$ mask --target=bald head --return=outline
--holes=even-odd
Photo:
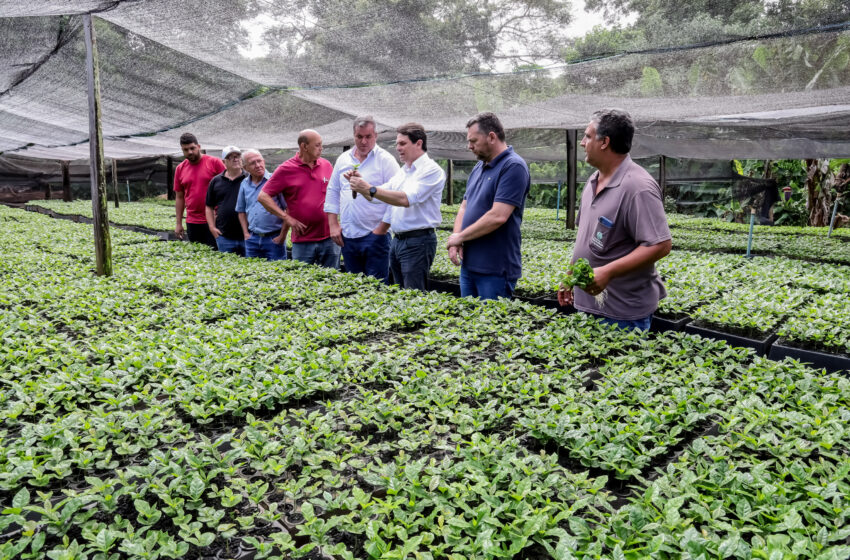
[[[305,163],[312,166],[321,156],[323,147],[321,135],[317,131],[310,129],[305,129],[299,133],[298,139],[299,151],[299,158]]]

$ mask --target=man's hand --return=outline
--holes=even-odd
[[[178,239],[184,239],[184,229],[182,223],[175,225],[175,234]]]
[[[347,180],[350,181],[352,177],[362,177],[359,173],[357,169],[351,169],[343,173],[343,177]]]
[[[612,277],[609,269],[604,266],[593,269],[594,277],[594,281],[583,290],[590,295],[595,296],[599,294],[605,290]]]
[[[248,240],[251,236],[250,232],[248,231],[243,231],[243,234],[244,240]]]
[[[447,248],[456,247],[462,247],[463,243],[461,233],[452,233],[447,239],[446,246]]]
[[[448,254],[451,262],[457,266],[460,266],[461,262],[463,258],[463,247],[452,246],[448,248]]]
[[[349,180],[350,186],[352,190],[356,192],[365,196],[368,196],[371,185],[360,176],[352,176]]]
[[[218,228],[214,227],[209,229],[211,230],[210,231],[214,237],[216,239],[222,235],[222,233]]]
[[[307,226],[298,220],[294,218],[287,214],[285,220],[286,223],[295,233],[300,235],[306,231]]]
[[[344,247],[344,242],[343,240],[341,226],[337,223],[329,223],[330,236],[334,243],[341,247]]]
[[[286,242],[285,241],[285,234],[280,234],[272,239],[273,243],[278,244],[276,245],[281,245]]]
[[[573,290],[569,289],[563,284],[561,284],[557,293],[557,298],[559,305],[563,307],[568,305],[572,305],[574,300],[573,295]]]

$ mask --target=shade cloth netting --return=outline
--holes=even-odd
[[[474,3],[411,0],[390,2],[230,0],[62,1],[27,2],[0,0],[0,153],[65,161],[88,158],[88,112],[81,13],[93,12],[98,42],[106,158],[126,159],[179,153],[179,134],[191,130],[210,151],[231,144],[270,151],[295,149],[298,130],[309,127],[321,131],[330,155],[351,143],[352,117],[370,113],[378,121],[383,144],[391,145],[394,127],[409,121],[422,122],[429,131],[429,152],[436,157],[466,159],[465,122],[482,109],[497,112],[509,130],[509,142],[529,160],[552,161],[565,158],[565,129],[583,130],[594,110],[611,105],[630,110],[638,125],[633,156],[658,155],[696,159],[847,157],[850,151],[850,22],[827,21],[799,30],[791,22],[751,37],[718,37],[702,45],[650,44],[640,51],[569,63],[551,57],[565,40],[554,26],[537,23],[509,37],[507,27],[474,20],[483,16]],[[500,56],[523,49],[539,66],[499,67]]]

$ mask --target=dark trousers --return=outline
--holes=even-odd
[[[188,239],[191,242],[199,243],[207,245],[215,249],[217,249],[216,241],[209,229],[208,225],[205,223],[201,224],[187,223],[186,228]]]
[[[389,275],[389,262],[390,234],[378,235],[371,232],[365,236],[357,238],[343,237],[344,245],[341,250],[347,272],[365,274],[387,282]]]
[[[426,234],[418,236],[401,238],[397,236],[393,238],[390,248],[390,268],[394,282],[404,288],[424,290],[428,289],[429,271],[436,253],[437,240],[435,232],[432,230]]]

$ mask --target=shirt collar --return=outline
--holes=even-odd
[[[264,176],[259,183],[255,184],[250,174],[246,174],[248,175],[244,179],[249,182],[252,186],[257,186],[262,185],[264,181],[265,181],[271,177],[271,174],[267,169],[264,175]]]
[[[361,161],[356,158],[356,148],[352,148],[350,152],[350,158],[354,161],[359,161],[360,164],[365,163],[373,153],[375,153],[378,147],[377,144],[368,152],[366,157]]]
[[[506,146],[508,147],[504,150],[489,162],[484,163],[484,167],[494,167],[503,159],[513,152],[512,146]]]
[[[427,152],[425,152],[410,165],[405,164],[405,168],[410,172],[415,171],[420,165],[425,163],[429,159]]]
[[[606,190],[620,187],[627,170],[632,161],[630,155],[626,153],[626,155],[613,174],[605,188]],[[588,182],[594,186],[594,190],[598,183],[599,175],[599,170],[593,173]]]

